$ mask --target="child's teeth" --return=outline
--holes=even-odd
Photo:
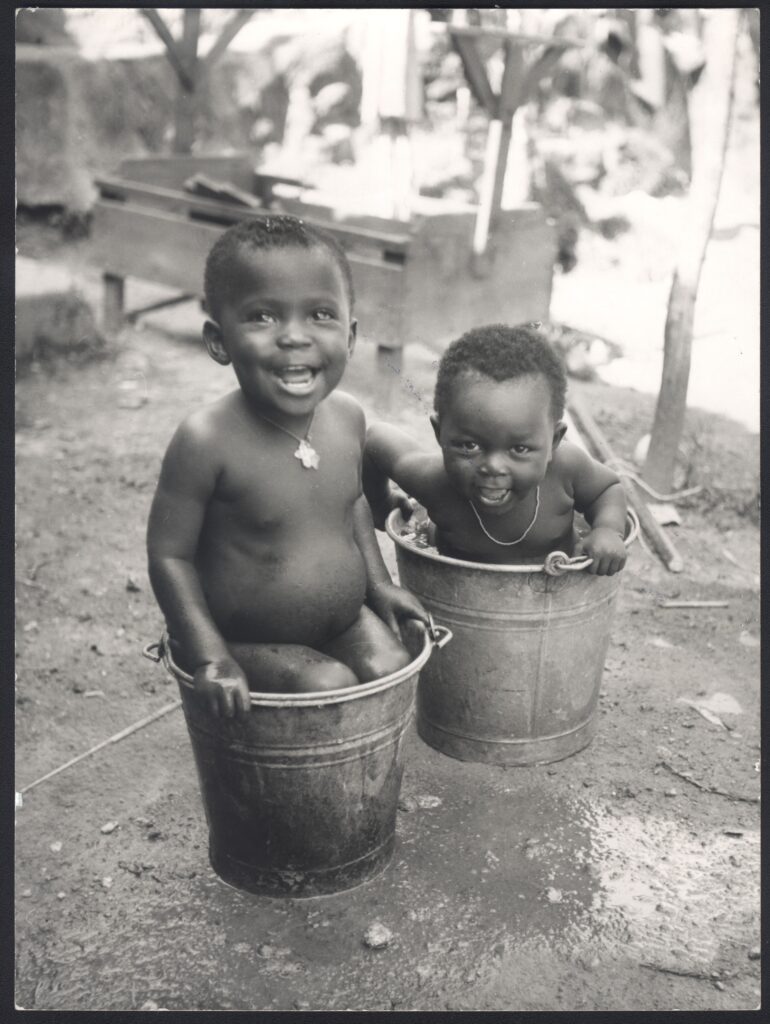
[[[312,375],[310,368],[288,368],[283,370],[280,376],[287,383],[293,383],[300,384],[310,382]]]

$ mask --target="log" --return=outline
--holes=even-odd
[[[680,555],[650,511],[641,490],[632,479],[625,479],[623,483],[629,503],[636,513],[641,527],[658,555],[669,570],[676,573],[682,572],[684,565]],[[617,463],[613,450],[595,421],[577,395],[571,395],[568,400],[568,408],[578,427],[585,435],[596,456],[602,461],[611,466]]]

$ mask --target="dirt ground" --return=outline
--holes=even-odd
[[[557,764],[508,769],[454,762],[409,733],[402,796],[437,799],[405,802],[398,814],[396,856],[382,876],[352,892],[309,901],[271,900],[238,892],[220,883],[208,865],[206,828],[185,721],[178,709],[27,792],[16,814],[16,1001],[19,1008],[52,1010],[552,1010],[748,1010],[760,1004],[759,437],[735,419],[693,408],[688,413],[682,483],[703,490],[678,504],[681,525],[666,528],[684,559],[684,572],[674,576],[638,541],[626,568],[603,681],[597,736],[587,749]],[[161,457],[173,429],[189,409],[232,388],[233,377],[210,361],[199,344],[200,311],[192,304],[144,317],[100,358],[33,366],[17,383],[16,790],[176,699],[176,687],[141,652],[163,628],[145,573],[144,529]],[[620,458],[628,459],[652,423],[654,396],[625,386],[573,381]],[[410,345],[391,416],[426,442],[436,353]],[[75,268],[90,299],[99,302],[99,275],[87,267],[88,241],[64,244],[56,230],[19,226],[20,253]],[[344,384],[375,417],[373,348],[364,331]],[[556,297],[563,320],[593,269],[579,265]],[[374,951],[363,944],[364,931],[377,920],[392,931],[391,944]],[[725,601],[719,608],[661,609],[662,599]],[[128,306],[153,300],[158,289],[130,282]]]
[[[17,813],[17,1004],[28,1009],[130,1010],[150,1003],[170,1009],[385,1010],[750,1009],[759,1003],[759,539],[757,505],[758,438],[729,420],[691,411],[688,430],[700,441],[689,473],[705,490],[679,506],[683,525],[671,529],[686,569],[674,576],[637,543],[627,567],[603,684],[598,735],[586,750],[558,764],[509,770],[452,761],[409,734],[402,795],[439,797],[439,807],[399,812],[397,855],[384,875],[354,892],[310,901],[278,901],[241,894],[219,883],[207,864],[206,831],[184,718],[178,710],[29,791]],[[176,688],[140,652],[162,629],[145,570],[144,527],[161,455],[175,425],[189,408],[230,388],[231,378],[207,357],[186,326],[200,315],[190,307],[156,315],[126,331],[118,352],[96,361],[40,368],[17,382],[17,789],[173,700]],[[627,458],[652,419],[651,397],[602,384],[577,384],[620,456]],[[435,354],[410,348],[397,418],[428,440],[425,410]],[[372,414],[373,350],[363,340],[345,382]],[[660,610],[661,598],[725,600],[725,609]],[[389,947],[373,951],[362,944],[363,932],[376,919],[394,932]],[[709,702],[719,718],[705,717],[685,702]]]

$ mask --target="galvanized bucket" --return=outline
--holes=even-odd
[[[246,720],[213,717],[192,686],[192,678],[174,663],[165,637],[146,651],[156,650],[167,671],[177,680],[197,768],[208,828],[210,865],[222,880],[240,889],[269,896],[308,897],[338,892],[364,883],[385,868],[394,850],[396,813],[403,767],[403,736],[413,713],[418,674],[435,648],[445,645],[452,635],[446,628],[419,629],[421,641],[406,639],[411,654],[420,646],[411,663],[394,674],[357,686],[321,693],[284,694],[251,692],[251,712]]]
[[[444,556],[433,549],[417,547],[402,535],[409,529],[398,510],[393,510],[385,526],[395,544],[401,584],[417,595],[439,624],[450,629],[455,637],[450,653],[437,653],[420,677],[417,700],[417,727],[420,736],[436,750],[461,760],[513,766],[549,763],[576,753],[590,742],[596,731],[598,697],[616,599],[623,573],[601,577],[584,572],[591,559],[571,559],[563,552],[554,552],[540,565],[502,565],[471,562]],[[638,533],[638,520],[631,513],[625,541],[629,546]]]

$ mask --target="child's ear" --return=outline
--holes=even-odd
[[[208,319],[204,324],[203,329],[203,339],[207,350],[212,359],[221,365],[229,365],[231,361],[223,342],[221,329],[217,323]]]
[[[357,336],[357,319],[351,319],[348,340],[348,360],[352,355],[355,347]]]
[[[559,420],[556,424],[554,428],[552,443],[552,452],[556,449],[564,437],[567,430],[567,424],[563,421]]]
[[[430,414],[429,419],[435,435],[437,441],[440,446],[440,422],[438,414],[434,412]]]

